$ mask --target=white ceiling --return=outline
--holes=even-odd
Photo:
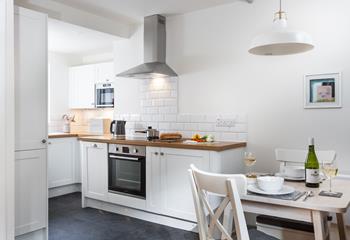
[[[112,45],[113,41],[117,41],[121,39],[113,35],[111,35],[75,25],[52,19],[49,19],[48,26],[48,47],[49,51],[64,53],[75,54],[87,54],[96,53],[102,50],[112,50]]]
[[[197,10],[213,7],[219,5],[231,3],[239,0],[97,0],[53,0],[82,10],[99,15],[118,20],[124,20],[133,23],[141,22],[145,16],[156,14],[162,14],[166,16],[177,14],[181,14]]]

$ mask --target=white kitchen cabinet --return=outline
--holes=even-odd
[[[102,63],[96,64],[97,72],[97,74],[96,83],[107,82],[113,82],[114,78],[115,78],[114,67],[114,63],[112,62],[104,62],[106,63]]]
[[[57,138],[53,139],[50,139],[48,143],[48,184],[49,188],[58,187],[76,183],[78,182],[78,175],[80,171],[76,168],[80,165],[76,162],[79,161],[78,144],[77,138]]]
[[[162,214],[186,220],[196,221],[196,218],[190,184],[188,178],[188,170],[191,164],[193,164],[203,171],[210,171],[210,151],[177,149],[173,148],[159,148],[147,147],[147,162],[146,167],[148,171],[146,180],[148,192],[147,199],[149,210]]]
[[[92,64],[91,65],[87,65],[72,67],[69,70],[69,108],[75,108],[88,109],[95,108],[95,92],[96,70],[96,66]]]
[[[15,235],[18,236],[35,231],[42,240],[47,238],[48,211],[47,166],[47,146],[46,142],[47,134],[47,62],[47,15],[23,8],[16,7],[14,17],[14,26],[15,30],[14,39],[15,73],[15,127],[16,131],[15,140],[15,223]]]
[[[101,82],[113,81],[114,77],[113,63],[111,62],[103,63],[93,64],[70,67],[69,72],[69,107],[75,109],[88,109],[95,108],[95,84]]]
[[[99,200],[106,201],[108,196],[108,163],[107,144],[103,143],[99,143],[81,142],[82,176],[82,183],[83,181],[82,192],[83,196]]]
[[[46,149],[41,150],[23,151],[16,152],[15,169],[15,213],[15,232],[16,236],[37,230],[47,227],[47,217],[48,213],[47,202],[47,192]]]
[[[46,144],[42,142],[47,136],[47,60],[47,19],[46,15],[22,8],[17,8],[14,19],[15,23],[15,64],[15,123],[16,129],[15,134],[15,150],[28,150],[46,148]]]

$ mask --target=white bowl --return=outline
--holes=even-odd
[[[285,166],[282,171],[283,171],[282,173],[284,176],[296,178],[301,178],[305,177],[305,168],[302,166]]]
[[[257,180],[257,184],[260,189],[266,192],[277,192],[281,190],[283,186],[284,180],[282,177],[266,176],[262,176],[264,177],[258,177]]]

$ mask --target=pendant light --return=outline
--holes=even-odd
[[[275,13],[272,30],[270,32],[259,35],[254,38],[249,49],[249,53],[257,55],[286,55],[300,53],[308,51],[313,49],[314,47],[311,36],[306,33],[297,31],[292,31],[288,29],[287,24],[287,20],[286,13],[282,9],[282,0],[280,0],[279,11]]]

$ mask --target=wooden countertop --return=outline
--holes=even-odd
[[[151,141],[136,139],[128,139],[122,140],[113,138],[111,135],[104,135],[102,136],[79,136],[78,139],[82,141],[93,142],[116,144],[144,146],[162,147],[171,148],[192,149],[203,150],[216,151],[218,152],[231,149],[246,147],[246,142],[224,142],[202,143],[197,143],[191,144],[193,143],[173,142]]]
[[[63,138],[78,137],[89,136],[92,134],[86,133],[64,133],[59,132],[55,133],[52,133],[48,134],[48,138],[50,139],[55,138]]]

